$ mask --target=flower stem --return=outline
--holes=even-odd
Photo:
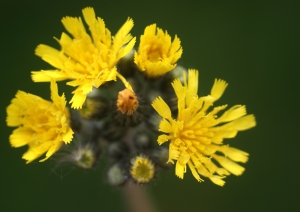
[[[121,74],[117,72],[117,76],[122,82],[125,86],[127,88],[133,92],[134,92],[130,84]]]
[[[142,212],[140,211],[147,212],[157,212],[156,208],[145,187],[141,186],[142,185],[135,184],[131,181],[125,185],[125,186],[123,190],[124,198],[130,212]]]

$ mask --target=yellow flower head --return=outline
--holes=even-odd
[[[215,80],[210,95],[198,98],[197,94],[198,88],[198,71],[194,70],[188,70],[188,81],[184,80],[184,85],[177,79],[173,81],[172,85],[178,99],[178,114],[177,119],[173,119],[170,108],[161,97],[156,98],[152,104],[153,107],[163,119],[160,123],[159,127],[159,131],[166,133],[158,137],[158,143],[161,144],[170,140],[169,151],[169,158],[168,162],[172,163],[176,162],[175,174],[180,178],[183,179],[187,164],[197,181],[202,181],[199,175],[207,177],[214,183],[218,185],[223,186],[225,182],[222,178],[231,173],[235,175],[241,175],[245,168],[234,162],[240,162],[245,163],[248,159],[248,153],[222,144],[224,138],[232,138],[236,136],[237,132],[248,129],[256,125],[255,117],[252,115],[246,115],[246,108],[242,105],[235,105],[218,117],[217,113],[225,109],[227,105],[216,107],[208,112],[208,108],[217,100],[221,97],[228,84],[222,80]],[[218,167],[214,162],[218,162],[221,167]]]
[[[65,106],[66,102],[64,95],[60,96],[58,94],[57,84],[53,81],[51,81],[51,96],[52,102],[47,101],[35,95],[23,92],[24,91],[18,91],[15,97],[7,108],[7,117],[6,121],[8,126],[17,127],[10,136],[10,142],[13,147],[20,147],[27,144],[29,148],[27,152],[23,154],[23,159],[27,160],[27,164],[31,162],[45,153],[46,153],[46,157],[39,162],[47,160],[52,155],[65,143],[70,143],[74,135],[69,123],[70,119],[68,110]]]
[[[139,183],[147,183],[151,181],[151,180],[154,176],[154,170],[155,172],[154,166],[150,159],[149,160],[146,156],[140,155],[142,156],[138,156],[135,158],[133,158],[131,162],[132,164],[130,173],[134,180],[135,180]]]
[[[138,52],[135,52],[134,61],[141,71],[143,71],[147,76],[152,77],[157,77],[161,76],[165,74],[176,67],[176,62],[181,56],[182,52],[182,48],[180,44],[180,39],[176,35],[172,43],[171,38],[167,32],[164,33],[162,29],[158,28],[156,30],[156,24],[151,25],[146,27],[144,33],[141,37]]]
[[[59,43],[61,47],[61,51],[55,49],[49,46],[42,44],[37,47],[35,53],[47,62],[57,69],[53,70],[32,71],[32,78],[34,82],[44,82],[51,81],[52,78],[57,81],[64,80],[71,80],[67,84],[77,88],[73,93],[74,95],[70,102],[75,109],[81,108],[85,100],[88,93],[91,92],[93,87],[97,88],[102,84],[108,81],[114,80],[121,75],[117,72],[116,63],[132,49],[135,43],[135,38],[133,38],[129,32],[133,26],[133,20],[129,18],[120,29],[115,36],[111,36],[111,32],[106,28],[103,19],[97,18],[93,9],[88,7],[83,10],[83,16],[85,21],[89,28],[91,37],[86,31],[81,18],[66,17],[61,20],[67,31],[74,37],[72,38],[63,32],[60,39],[56,39]],[[131,89],[130,85],[124,85]]]

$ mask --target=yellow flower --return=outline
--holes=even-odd
[[[133,158],[131,162],[132,164],[130,173],[134,180],[135,180],[139,183],[147,183],[151,181],[151,180],[154,176],[155,169],[153,163],[145,156],[141,155],[134,158]]]
[[[126,81],[117,71],[116,63],[132,49],[135,43],[135,38],[133,38],[129,32],[133,26],[133,20],[129,18],[120,29],[115,36],[111,36],[111,32],[106,28],[104,22],[100,17],[96,18],[93,8],[87,8],[83,9],[84,19],[89,28],[91,37],[86,31],[81,18],[66,17],[61,20],[67,31],[73,36],[73,39],[63,32],[61,38],[57,40],[63,50],[60,51],[49,46],[42,44],[37,47],[35,53],[45,61],[52,65],[57,70],[33,71],[32,76],[33,81],[38,82],[44,82],[51,81],[52,78],[57,81],[66,80],[73,80],[66,83],[77,88],[73,93],[74,95],[70,102],[75,109],[81,108],[85,100],[88,93],[91,92],[93,87],[97,88],[102,84],[108,81],[115,80],[117,76],[124,82],[126,87],[132,89]]]
[[[58,150],[64,143],[70,143],[74,135],[69,123],[70,119],[68,110],[65,106],[66,102],[64,95],[60,96],[58,94],[57,84],[53,81],[51,81],[51,98],[53,103],[45,100],[35,95],[23,92],[24,91],[18,91],[15,97],[7,108],[7,117],[6,121],[8,126],[17,127],[10,136],[10,142],[13,147],[20,147],[26,145],[30,146],[29,147],[28,151],[23,154],[23,159],[27,160],[27,164],[31,162],[45,153],[46,153],[46,157],[39,162],[41,162],[46,160]]]
[[[164,33],[162,29],[158,28],[156,29],[156,23],[146,27],[144,33],[141,37],[138,52],[135,52],[134,57],[134,61],[141,71],[143,71],[147,76],[152,77],[157,77],[161,76],[165,74],[176,67],[176,61],[180,58],[182,53],[182,49],[179,38],[175,35],[173,42],[171,42],[171,36],[166,32]]]
[[[182,180],[186,171],[186,164],[189,167],[194,177],[199,181],[203,181],[199,175],[207,177],[214,183],[221,186],[225,183],[223,178],[231,173],[235,175],[241,175],[245,168],[234,162],[240,162],[245,163],[248,159],[248,153],[222,144],[224,138],[234,138],[238,131],[245,130],[255,126],[256,123],[254,115],[246,115],[246,108],[242,105],[235,105],[218,117],[217,113],[225,109],[227,105],[216,107],[208,112],[208,108],[217,100],[221,97],[228,84],[222,80],[215,80],[210,95],[198,98],[197,94],[198,88],[198,71],[194,70],[188,70],[188,82],[186,82],[186,77],[184,74],[184,85],[177,79],[173,81],[172,85],[178,99],[178,112],[177,119],[173,119],[170,108],[161,97],[156,98],[152,104],[153,107],[163,119],[160,123],[159,127],[159,131],[166,133],[158,137],[158,142],[160,145],[170,139],[169,152],[169,158],[168,162],[172,163],[176,162],[175,174]],[[221,167],[218,167],[214,162],[218,162]],[[220,155],[221,152],[224,156]]]

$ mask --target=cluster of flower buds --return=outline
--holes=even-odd
[[[223,139],[235,137],[238,131],[245,130],[255,126],[256,122],[253,115],[246,115],[245,106],[237,105],[231,108],[218,117],[217,113],[225,109],[225,105],[209,110],[213,103],[221,97],[228,84],[222,80],[216,80],[209,95],[198,98],[198,70],[181,68],[176,63],[183,53],[179,38],[175,36],[173,40],[167,32],[157,28],[155,23],[146,27],[136,51],[133,47],[137,39],[129,33],[134,23],[130,17],[113,37],[101,18],[96,18],[93,8],[84,8],[83,16],[90,33],[86,32],[84,24],[80,18],[65,17],[61,21],[72,37],[62,32],[61,38],[57,40],[61,47],[61,51],[42,44],[37,47],[36,54],[53,66],[55,70],[32,71],[32,79],[36,82],[51,82],[51,102],[31,94],[19,91],[7,109],[7,126],[18,127],[10,137],[10,142],[13,147],[28,145],[30,149],[22,156],[28,163],[46,154],[45,160],[54,154],[58,164],[72,164],[84,169],[94,168],[103,157],[110,161],[105,173],[107,182],[113,186],[120,186],[131,180],[142,185],[151,182],[159,170],[166,170],[175,163],[175,174],[182,179],[188,166],[197,181],[203,181],[200,176],[206,177],[218,185],[224,185],[223,178],[230,174],[240,175],[245,169],[236,162],[247,162],[248,153],[222,144]],[[67,85],[77,87],[73,92],[70,109],[67,108],[64,95],[59,96],[56,81],[68,80]]]

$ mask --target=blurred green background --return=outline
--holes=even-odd
[[[27,148],[10,148],[8,138],[13,129],[6,126],[6,109],[18,89],[49,99],[49,83],[32,83],[29,71],[51,68],[33,53],[38,44],[42,43],[59,48],[53,37],[59,37],[64,29],[60,21],[63,16],[81,16],[81,10],[88,5],[94,7],[96,14],[104,19],[107,26],[113,35],[129,16],[134,19],[135,25],[132,31],[132,35],[139,37],[147,25],[155,23],[163,29],[168,31],[173,38],[176,33],[181,40],[184,52],[182,57],[178,63],[188,68],[197,68],[200,72],[200,95],[206,95],[210,91],[214,78],[222,78],[228,82],[229,86],[221,99],[216,105],[227,104],[246,104],[249,112],[255,114],[258,123],[256,128],[238,134],[236,138],[227,141],[232,146],[237,147],[250,153],[250,160],[245,166],[246,172],[241,177],[229,176],[224,187],[218,187],[206,179],[204,183],[197,183],[188,171],[183,181],[174,176],[174,170],[159,174],[158,178],[147,188],[153,196],[160,211],[187,212],[207,211],[295,211],[299,210],[299,173],[299,114],[295,107],[299,106],[299,40],[300,36],[299,1],[160,1],[114,0],[56,1],[8,1],[0,0],[1,35],[1,99],[0,186],[0,207],[2,211],[126,211],[121,190],[108,186],[102,174],[106,166],[103,161],[98,168],[89,172],[77,169],[70,171],[53,171],[53,161],[49,160],[43,163],[35,162],[28,165],[20,158]],[[61,82],[59,91],[70,97],[71,88],[62,89],[65,83]]]

